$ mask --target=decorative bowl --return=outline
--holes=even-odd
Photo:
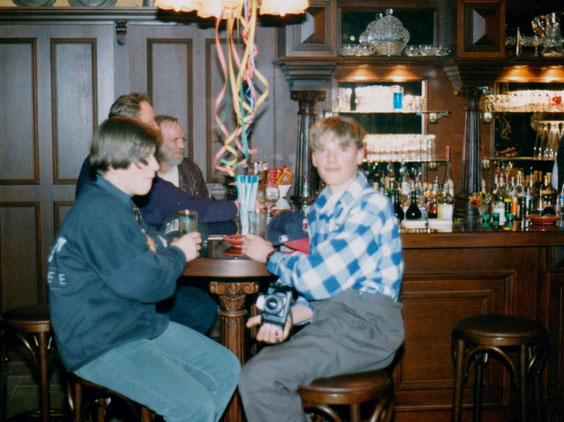
[[[535,224],[548,225],[553,224],[560,220],[561,220],[561,216],[555,215],[548,215],[532,214],[527,217],[533,224]]]
[[[404,51],[405,55],[411,57],[420,55],[419,54],[419,46],[415,45],[409,45],[405,47]]]

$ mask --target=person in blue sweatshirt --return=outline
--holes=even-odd
[[[58,351],[66,369],[85,379],[124,395],[154,411],[169,422],[218,421],[234,392],[240,370],[239,361],[229,350],[197,331],[169,320],[167,316],[156,311],[156,303],[174,294],[177,282],[187,262],[193,260],[200,250],[201,237],[198,232],[189,233],[168,243],[152,227],[144,223],[131,197],[146,194],[150,189],[158,167],[155,157],[159,133],[142,123],[125,117],[109,118],[99,126],[93,137],[89,162],[98,174],[97,180],[85,186],[66,217],[56,237],[48,258],[48,276],[50,315]]]
[[[238,210],[237,203],[233,201],[215,201],[193,197],[157,175],[153,180],[152,186],[148,193],[134,196],[133,201],[140,211],[144,221],[148,224],[158,229],[166,219],[180,210],[187,209],[196,210],[201,221],[206,222],[227,222],[236,217]],[[168,315],[171,320],[180,323],[203,333],[208,331],[216,319],[218,306],[208,293],[198,286],[179,285],[174,295],[158,305],[158,310]],[[160,132],[160,128],[155,119],[155,113],[147,95],[139,93],[122,94],[110,107],[108,118],[124,116],[141,122]],[[88,156],[82,166],[77,182],[75,196],[79,198],[83,190],[89,185],[97,180],[96,170],[91,166]],[[220,229],[230,230],[228,227],[220,225]],[[231,225],[235,227],[235,223],[223,223]],[[209,234],[215,234],[212,229]]]

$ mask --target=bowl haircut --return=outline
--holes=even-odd
[[[309,139],[309,145],[312,151],[316,151],[322,148],[320,141],[322,137],[328,135],[337,141],[342,146],[354,145],[358,149],[362,149],[364,146],[363,140],[366,134],[365,130],[362,127],[357,121],[351,118],[343,116],[334,116],[318,120],[311,128]]]
[[[127,168],[130,164],[140,162],[147,164],[146,160],[151,154],[156,154],[159,142],[160,133],[143,123],[127,117],[121,116],[105,120],[96,130],[93,136],[90,154],[90,163],[97,173],[104,173],[111,167],[115,169],[120,169]]]

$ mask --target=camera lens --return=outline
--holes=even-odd
[[[282,306],[283,305],[281,299],[274,295],[268,295],[265,299],[264,311],[271,314],[275,314],[279,312],[281,310]]]

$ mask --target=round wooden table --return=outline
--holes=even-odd
[[[276,279],[268,272],[265,265],[242,256],[228,244],[220,240],[209,240],[207,247],[202,250],[201,258],[188,262],[183,273],[183,277],[208,280],[210,293],[218,295],[220,306],[219,314],[222,318],[222,344],[233,352],[243,365],[246,359],[245,335],[246,297],[259,291],[260,283],[266,283]],[[235,394],[223,417],[225,422],[243,422],[242,408],[237,394]]]

